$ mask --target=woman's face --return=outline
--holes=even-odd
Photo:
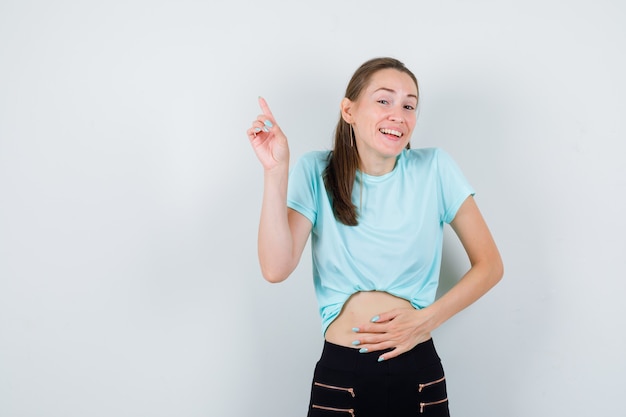
[[[395,164],[395,160],[408,143],[416,123],[417,93],[417,88],[411,77],[406,73],[393,69],[385,69],[377,72],[371,77],[369,84],[361,93],[357,100],[353,102],[346,98],[342,102],[342,117],[353,127],[363,172],[375,175],[381,175],[392,170]]]

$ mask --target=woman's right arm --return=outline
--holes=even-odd
[[[263,276],[267,281],[276,283],[285,280],[296,267],[300,259],[312,227],[311,222],[303,215],[287,207],[287,191],[289,168],[289,150],[286,136],[282,132],[264,99],[259,98],[259,103],[263,112],[253,123],[247,133],[253,148],[264,169],[264,188],[258,238],[258,255]]]

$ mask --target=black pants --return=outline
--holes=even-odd
[[[378,358],[383,352],[361,353],[356,349],[325,342],[322,354],[314,373],[308,417],[396,417],[415,416],[432,417],[449,416],[448,404],[444,372],[432,339],[418,345],[410,351],[386,361],[378,362]]]

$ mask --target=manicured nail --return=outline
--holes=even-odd
[[[265,120],[264,122],[265,126],[267,126],[269,128],[273,127],[273,125],[271,121],[269,120]]]
[[[376,322],[381,318],[377,315],[375,316],[371,319],[371,322]]]
[[[361,330],[357,327],[355,327],[351,329],[353,330],[351,331],[355,332],[359,332]]]
[[[261,131],[261,128],[258,127],[254,129],[255,130],[253,131],[257,133]]]
[[[265,132],[269,132],[269,129],[267,127],[263,127],[262,131],[263,130]]]
[[[359,353],[367,353],[368,351],[368,349],[366,348],[361,348],[359,351]]]
[[[357,346],[361,344],[362,343],[358,340],[356,340],[352,342],[352,345]]]
[[[378,362],[381,362],[385,360],[386,359],[382,356],[381,356],[378,358]]]

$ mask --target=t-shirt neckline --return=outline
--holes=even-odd
[[[405,156],[406,148],[396,157],[396,162],[394,168],[389,172],[378,176],[365,173],[357,169],[357,178],[362,178],[365,182],[373,183],[382,182],[390,178],[395,175],[401,162]]]

